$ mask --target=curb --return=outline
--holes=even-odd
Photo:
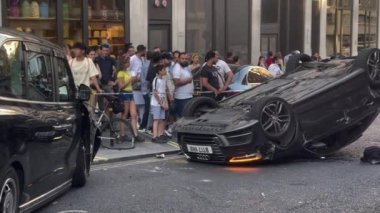
[[[133,156],[122,157],[109,159],[100,159],[96,160],[96,158],[93,162],[92,165],[98,165],[111,163],[115,163],[125,161],[134,160],[138,160],[147,158],[156,157],[156,155],[164,154],[167,155],[171,155],[178,154],[180,150],[173,150],[175,151],[159,152],[153,153],[141,155]]]

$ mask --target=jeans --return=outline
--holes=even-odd
[[[143,129],[148,129],[149,127],[149,121],[148,123],[149,118],[151,105],[150,106],[150,101],[151,97],[150,94],[144,94],[145,105],[144,114],[143,114],[141,123],[140,128]]]

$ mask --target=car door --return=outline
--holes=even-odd
[[[71,177],[72,172],[76,165],[76,158],[79,145],[79,141],[80,135],[77,133],[81,115],[79,110],[78,105],[75,101],[76,88],[69,68],[67,62],[61,57],[59,53],[55,51],[55,54],[51,61],[54,67],[54,73],[56,82],[57,98],[57,103],[58,107],[57,116],[58,122],[56,126],[54,126],[56,132],[59,133],[59,140],[55,144],[55,151],[54,166],[57,170],[64,169],[64,173],[60,173],[59,179],[60,183],[72,178]]]
[[[37,44],[29,43],[24,43],[25,70],[23,78],[23,88],[24,92],[23,97],[25,101],[27,119],[22,123],[16,125],[27,130],[29,137],[26,144],[27,147],[29,168],[27,167],[27,190],[30,194],[32,198],[47,192],[56,186],[56,168],[54,165],[54,157],[55,159],[54,146],[58,139],[54,127],[58,121],[56,113],[59,109],[55,103],[55,96],[54,81],[51,68],[50,59],[51,49]]]

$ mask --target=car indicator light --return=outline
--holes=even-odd
[[[234,157],[229,160],[229,163],[246,163],[258,161],[262,159],[262,155],[258,153],[259,154],[252,154],[238,157]]]

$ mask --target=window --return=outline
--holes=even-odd
[[[20,42],[16,41],[7,41],[0,49],[0,95],[2,96],[14,98],[21,98],[23,94],[22,91],[22,76],[23,78],[22,71],[22,55],[21,46]]]
[[[30,100],[37,101],[49,102],[54,100],[53,81],[50,65],[49,56],[33,52],[28,52],[27,78],[26,81],[27,85],[26,94],[26,99]]]
[[[212,49],[212,38],[213,22],[212,24],[213,16],[213,12],[212,1],[208,0],[192,0],[190,1],[186,1],[187,14],[186,19],[186,43],[187,51],[192,53],[195,52],[203,54]]]
[[[352,12],[352,0],[328,0],[327,21],[327,33],[326,38],[327,44],[326,49],[328,55],[332,55],[339,54],[346,56],[351,56],[351,34],[352,26],[351,22]]]
[[[73,80],[71,75],[69,75],[70,71],[66,62],[62,59],[56,58],[57,66],[57,71],[58,79],[57,83],[59,98],[59,102],[70,102],[74,101],[75,97],[75,91],[72,89],[75,88]]]
[[[375,48],[377,45],[378,13],[378,1],[376,0],[360,0],[359,3],[359,24],[358,47],[359,52],[361,49],[368,48]]]
[[[227,25],[227,52],[230,52],[240,57],[240,61],[244,64],[250,62],[249,53],[249,34],[250,36],[249,29],[250,31],[249,22],[250,24],[249,17],[249,11],[250,5],[248,0],[236,0],[232,1],[226,1],[227,13],[226,21]]]

